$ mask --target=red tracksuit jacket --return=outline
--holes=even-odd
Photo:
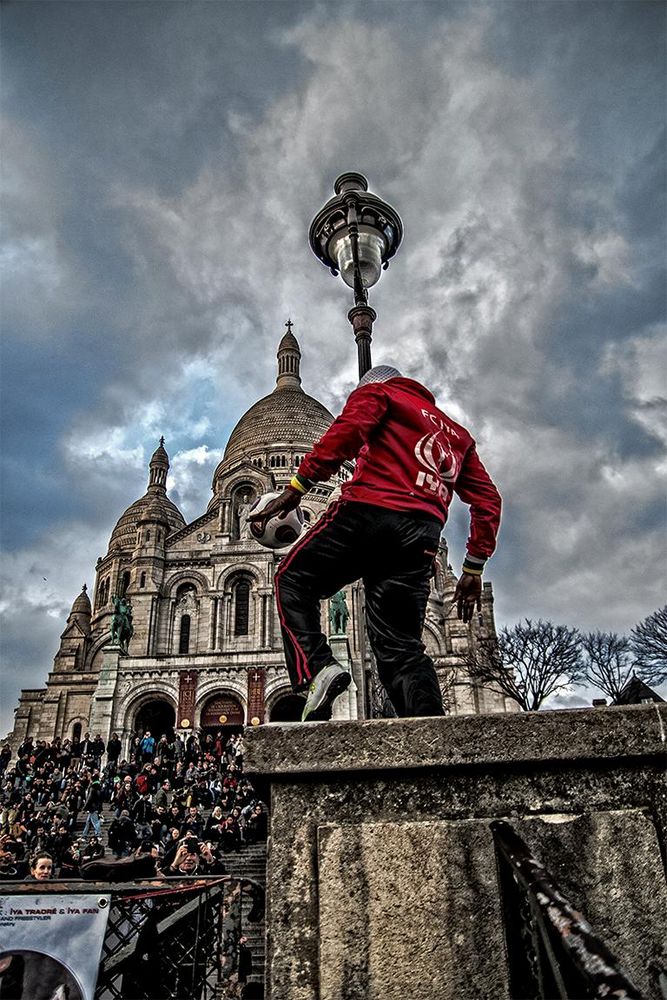
[[[404,512],[417,511],[432,515],[445,523],[453,491],[470,507],[471,527],[467,551],[482,562],[493,553],[500,519],[501,498],[477,454],[474,440],[467,430],[436,407],[433,395],[419,383],[411,379],[398,377],[385,382],[368,384],[353,391],[340,415],[300,464],[298,475],[313,481],[327,481],[345,460],[357,459],[354,477],[342,486],[343,500],[367,503]]]

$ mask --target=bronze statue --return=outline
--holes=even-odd
[[[119,646],[122,652],[127,656],[128,650],[128,645],[133,633],[132,613],[131,602],[123,596],[122,597],[115,594],[112,597],[113,612],[111,622],[111,641]]]
[[[334,594],[330,600],[329,617],[330,625],[335,635],[345,634],[347,625],[349,618],[349,613],[344,592],[342,590]]]

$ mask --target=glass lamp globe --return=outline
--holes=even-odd
[[[371,288],[381,276],[383,258],[387,250],[387,242],[380,232],[373,228],[361,224],[359,228],[357,243],[360,275],[363,288]],[[351,239],[347,227],[342,232],[333,236],[329,246],[329,252],[337,264],[337,268],[343,280],[350,288],[354,288],[354,262]]]

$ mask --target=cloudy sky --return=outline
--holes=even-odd
[[[506,501],[499,549],[490,566],[499,625],[538,616],[587,629],[626,630],[664,602],[665,506],[665,144],[664,6],[656,2],[258,2],[5,2],[1,37],[3,126],[2,597],[4,732],[20,687],[43,684],[72,601],[85,580],[92,590],[95,564],[121,511],[145,491],[148,459],[162,433],[172,460],[170,494],[189,519],[205,511],[214,469],[238,416],[275,383],[275,349],[289,315],[302,346],[304,387],[336,413],[355,380],[356,358],[346,314],[350,297],[308,250],[307,227],[343,170],[360,170],[405,219],[404,245],[370,298],[378,312],[373,361],[389,361],[433,388],[441,406],[470,427]],[[466,534],[465,507],[457,507],[448,531],[452,563],[459,567]]]

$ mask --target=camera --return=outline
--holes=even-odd
[[[200,845],[196,837],[187,837],[184,842],[189,853],[199,855],[200,851]]]

